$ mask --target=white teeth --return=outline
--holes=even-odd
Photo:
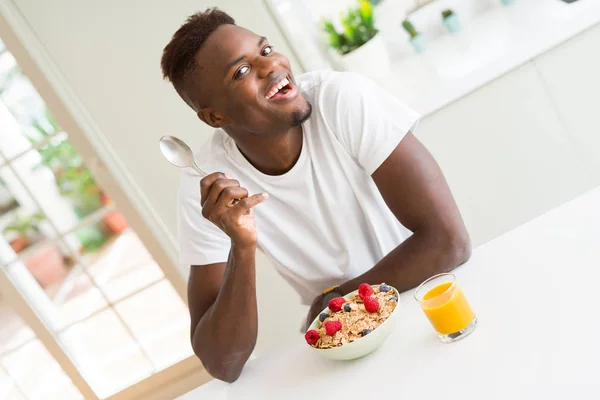
[[[266,97],[268,99],[269,99],[277,93],[280,89],[289,84],[289,80],[286,78],[284,78],[284,79],[273,87],[268,93]]]
[[[269,99],[276,94],[279,90],[280,89],[276,87],[272,89],[271,90],[267,95],[267,99]]]

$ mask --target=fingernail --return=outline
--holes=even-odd
[[[265,198],[268,198],[269,197],[268,193],[264,192],[260,194],[262,195],[261,196]]]
[[[232,179],[232,177],[228,174],[226,173],[224,174],[227,179]]]

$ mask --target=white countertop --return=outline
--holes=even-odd
[[[409,46],[405,35],[398,39],[393,56],[392,74],[389,79],[380,82],[402,100],[424,114],[429,114],[454,101],[578,34],[600,22],[600,0],[582,0],[569,4],[556,0],[517,0],[515,4],[507,7],[494,0],[488,9],[463,25],[463,30],[455,35],[449,33],[428,42],[428,48],[424,53],[415,54]],[[590,52],[599,50],[590,48]]]
[[[600,352],[600,187],[476,249],[470,261],[455,272],[480,321],[476,331],[463,340],[452,344],[441,344],[409,291],[401,296],[401,314],[398,328],[379,350],[364,358],[348,362],[335,362],[321,358],[298,336],[298,340],[249,362],[238,381],[230,385],[214,380],[180,398],[180,400],[219,399],[348,399],[352,398],[459,399],[587,399],[599,397],[598,361]]]

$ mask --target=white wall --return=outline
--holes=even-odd
[[[95,1],[91,0],[14,0],[16,4],[99,127],[109,145],[115,152],[172,235],[176,235],[175,201],[179,172],[162,158],[158,146],[158,139],[165,134],[177,135],[196,148],[212,133],[178,97],[169,83],[162,80],[160,66],[162,50],[174,32],[190,14],[212,6],[217,6],[233,15],[238,23],[268,37],[279,50],[290,57],[294,70],[298,70],[297,63],[266,10],[261,0],[248,0],[243,2],[231,0],[206,1],[114,0]],[[274,271],[264,257],[259,257],[258,283],[261,290],[259,307],[266,311],[261,313],[261,331],[257,352],[271,344],[277,344],[294,333],[298,333],[299,321],[304,318],[305,308],[299,305],[296,294],[289,295],[289,286]],[[268,306],[274,296],[287,309],[286,313],[275,316]],[[274,319],[284,323],[273,324]]]

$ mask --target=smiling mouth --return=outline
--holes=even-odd
[[[265,96],[267,100],[272,100],[281,99],[285,98],[290,97],[296,92],[296,88],[290,81],[287,77],[284,78],[274,85],[272,87],[269,91],[266,96]]]

